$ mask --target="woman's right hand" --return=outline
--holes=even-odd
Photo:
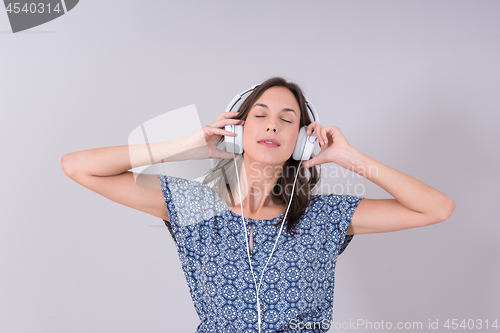
[[[224,130],[225,125],[244,125],[245,121],[240,119],[232,119],[238,114],[235,112],[222,112],[212,124],[204,126],[203,128],[192,133],[185,138],[187,141],[188,147],[192,147],[194,149],[192,159],[206,159],[210,158],[231,159],[233,158],[233,154],[219,149],[217,147],[222,135],[233,136],[237,134]]]

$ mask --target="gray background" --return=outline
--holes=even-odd
[[[358,235],[339,260],[336,273],[334,318],[339,321],[405,322],[439,320],[440,328],[446,319],[500,319],[498,193],[498,129],[500,101],[500,2],[496,1],[187,1],[83,1],[67,15],[27,31],[12,35],[5,10],[0,10],[0,99],[2,156],[0,246],[0,332],[194,332],[198,322],[172,239],[160,219],[113,202],[73,182],[61,171],[60,160],[64,153],[99,147],[125,145],[130,131],[153,117],[195,103],[203,126],[212,122],[236,93],[277,74],[299,83],[320,114],[323,125],[338,126],[352,145],[368,155],[426,183],[453,198],[458,206],[450,220],[432,226],[382,234]],[[367,181],[357,180],[366,186],[365,197],[386,198],[391,196]]]

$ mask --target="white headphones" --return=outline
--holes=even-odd
[[[314,131],[311,136],[307,136],[307,125],[300,128],[299,134],[294,151],[292,156],[294,160],[300,161],[295,177],[292,189],[290,200],[281,225],[280,230],[276,239],[274,246],[263,270],[258,284],[254,273],[251,261],[248,240],[248,234],[245,223],[243,213],[243,208],[241,203],[241,213],[242,223],[246,236],[246,240],[248,260],[256,289],[256,298],[258,318],[258,325],[259,333],[261,333],[261,312],[260,297],[259,293],[264,273],[277,245],[280,236],[292,201],[295,186],[301,162],[310,159],[313,151],[315,141],[317,140]],[[241,191],[238,170],[236,163],[235,154],[241,154],[243,151],[243,125],[226,125],[225,130],[238,134],[235,137],[225,136],[226,151],[233,153],[236,173],[238,184],[239,197],[241,198]],[[231,112],[235,105],[242,99],[244,95],[252,91],[261,84],[256,84],[251,88],[235,96],[226,109],[226,112]],[[305,98],[307,107],[315,120],[319,122],[319,118],[312,104]]]
[[[299,134],[292,157],[295,161],[304,160],[309,160],[313,152],[314,144],[317,139],[314,131],[311,136],[307,136],[307,126],[302,126],[300,129]],[[226,125],[225,130],[236,134],[236,137],[225,136],[225,143],[226,151],[231,153],[240,154],[243,152],[243,125]],[[243,96],[250,93],[261,84],[257,84],[235,96],[226,108],[225,112],[237,112],[237,110],[233,111],[234,106],[239,102],[244,101]],[[319,122],[319,118],[316,111],[311,103],[310,103],[304,95],[307,107],[314,120],[315,121]]]

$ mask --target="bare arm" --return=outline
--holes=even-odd
[[[220,115],[214,123],[206,126],[184,138],[150,144],[115,146],[85,150],[66,154],[62,157],[61,162],[62,169],[68,177],[85,187],[111,200],[124,205],[147,213],[165,220],[170,220],[159,181],[156,175],[143,174],[137,175],[127,170],[138,167],[163,162],[180,161],[192,159],[204,159],[213,157],[230,158],[231,154],[215,149],[221,135],[233,135],[219,128],[229,124],[241,124],[242,120],[228,119],[236,114],[225,113]]]
[[[444,194],[416,179],[369,157],[350,145],[345,137],[340,131],[338,127],[323,127],[314,121],[308,128],[308,134],[314,129],[319,140],[324,142],[321,152],[310,160],[303,163],[305,168],[324,163],[333,162],[362,176],[386,190],[395,199],[362,199],[354,213],[347,231],[348,235],[358,234],[387,232],[429,225],[443,221],[450,217],[455,208],[455,202]]]
[[[147,213],[165,220],[169,220],[168,212],[165,205],[163,195],[158,178],[154,175],[141,174],[138,177],[128,170],[134,167],[152,164],[162,161],[178,160],[183,157],[188,158],[187,154],[182,154],[183,145],[182,140],[172,140],[148,145],[116,146],[85,150],[64,155],[61,160],[62,169],[71,179],[85,187],[111,200],[121,204]]]
[[[61,162],[64,172],[70,177],[77,174],[83,174],[102,177],[118,175],[133,168],[162,162],[186,160],[191,158],[190,151],[186,146],[184,139],[175,139],[168,141],[149,144],[129,145],[106,147],[86,150],[70,153],[63,156]]]
[[[444,194],[420,181],[410,176],[377,161],[353,147],[351,147],[343,153],[347,168],[366,178],[386,190],[395,199],[363,199],[359,204],[352,218],[347,234],[357,234],[387,232],[429,225],[443,221],[450,217],[455,208],[455,202]]]

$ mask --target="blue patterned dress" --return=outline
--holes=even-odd
[[[217,333],[258,332],[256,293],[246,251],[246,236],[240,216],[229,209],[214,190],[200,182],[158,174],[171,223],[163,219],[172,234],[195,308],[201,321],[195,333],[213,332]],[[345,236],[352,216],[362,197],[347,195],[325,194],[313,196],[296,229],[300,234],[294,237],[287,233],[284,227],[273,255],[266,269],[259,292],[262,317],[261,332],[326,332],[331,325],[333,310],[334,274],[338,255],[342,253],[354,236]],[[255,276],[258,282],[275,243],[280,228],[272,225],[282,219],[282,215],[268,220],[253,220],[245,217],[248,231],[253,222],[253,246],[251,258]]]

